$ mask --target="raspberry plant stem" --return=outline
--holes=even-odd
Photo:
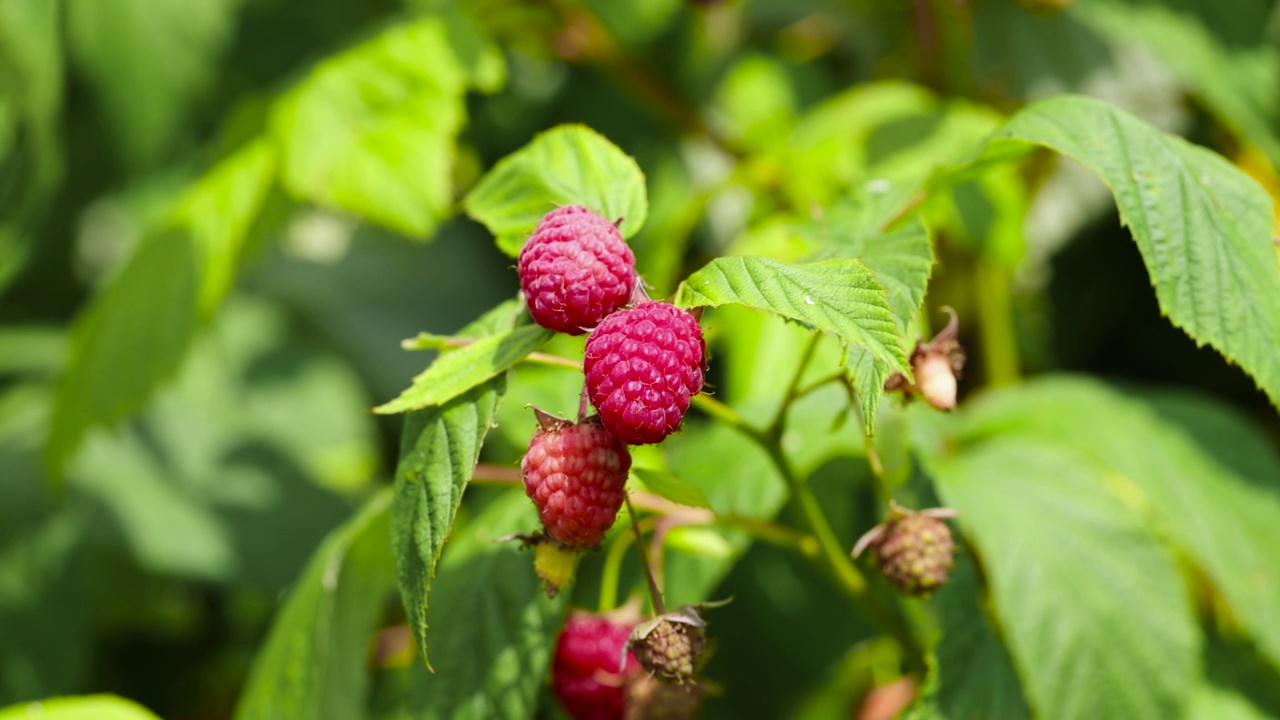
[[[648,553],[643,541],[643,537],[640,530],[638,519],[628,495],[625,502],[635,536],[641,567],[646,580],[655,615],[661,615],[667,613],[650,566]]]
[[[979,317],[982,354],[986,382],[989,386],[996,387],[1016,384],[1020,376],[1020,362],[1017,344],[1017,331],[1014,326],[1013,305],[1009,287],[1010,281],[1010,272],[989,259],[978,257],[973,266],[977,308]]]

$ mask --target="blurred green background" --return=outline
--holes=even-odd
[[[417,331],[452,332],[516,291],[516,274],[483,227],[456,213],[455,201],[496,161],[559,122],[587,123],[636,158],[648,177],[651,216],[633,244],[655,295],[668,293],[687,270],[822,196],[848,147],[847,124],[863,124],[856,150],[881,167],[927,164],[911,147],[941,147],[956,116],[993,117],[1062,91],[1096,95],[1224,155],[1280,193],[1280,11],[1262,0],[849,0],[741,0],[705,7],[676,0],[2,0],[0,12],[0,705],[59,694],[112,691],[174,720],[228,718],[276,608],[323,536],[388,479],[398,453],[399,421],[366,411],[397,394],[430,358],[398,347]],[[1024,168],[1013,209],[984,202],[985,224],[1013,222],[1012,240],[994,267],[977,259],[963,203],[939,237],[940,256],[928,303],[957,307],[971,362],[961,393],[997,380],[974,286],[1008,286],[1022,371],[1079,370],[1127,383],[1172,385],[1217,396],[1280,438],[1275,412],[1250,379],[1161,318],[1145,269],[1104,188],[1071,163],[1041,161]],[[729,630],[711,675],[734,690],[719,712],[774,717],[796,705],[847,649],[822,638],[764,672],[757,657],[796,646]],[[382,85],[350,85],[324,75],[326,58],[427,17],[458,57],[445,64],[432,53],[371,57],[417,69],[419,86],[447,101],[406,109],[380,105]],[[839,615],[837,595],[799,590],[812,572],[769,547],[755,548],[730,581],[740,596],[758,596],[722,611],[723,628],[785,627],[814,614]],[[187,308],[181,244],[162,245],[171,233],[200,235],[199,223],[233,222],[241,189],[261,208],[238,236],[238,271],[224,299],[215,281]],[[389,181],[363,166],[332,161],[328,186],[310,187],[293,172],[343,139],[324,119],[350,105],[387,122],[367,147],[398,172]],[[176,223],[194,185],[222,160],[253,157],[264,137],[289,148],[281,180],[257,190],[237,177],[200,220]],[[876,124],[842,113],[870,112],[840,99],[873,81],[913,82],[937,93],[920,108]],[[492,462],[514,463],[521,441],[500,436],[488,453]],[[817,153],[798,163],[785,161],[806,136]],[[863,470],[833,462],[817,479]],[[372,200],[346,185],[368,179]],[[835,518],[852,533],[866,518]]]

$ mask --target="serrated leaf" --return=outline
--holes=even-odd
[[[196,328],[198,291],[197,256],[190,237],[182,234],[146,238],[110,287],[97,297],[78,321],[73,334],[67,369],[57,396],[46,457],[53,476],[58,476],[63,463],[89,428],[114,422],[142,408],[156,386],[175,372]]]
[[[1198,343],[1209,345],[1250,374],[1275,405],[1280,408],[1280,284],[1273,238],[1272,200],[1256,182],[1216,154],[1161,132],[1124,111],[1097,100],[1064,95],[1025,108],[999,130],[978,159],[959,172],[943,173],[934,181],[951,182],[988,163],[1012,158],[1029,144],[1046,147],[1075,159],[1099,176],[1115,195],[1122,222],[1130,228],[1141,252],[1163,312]]]
[[[485,225],[496,238],[500,250],[514,257],[542,217],[558,205],[579,204],[611,220],[622,220],[620,229],[624,237],[631,237],[643,226],[648,210],[644,176],[636,161],[604,137],[585,126],[565,125],[543,133],[523,148],[498,162],[462,201],[468,215]]]
[[[936,705],[934,717],[947,720],[1029,720],[1030,714],[1008,652],[992,629],[983,613],[976,570],[967,554],[959,558],[948,582],[936,595],[933,602],[938,611],[942,635],[936,651],[937,680],[932,702]]]
[[[978,547],[990,581],[992,601],[1000,617],[1013,661],[1035,714],[1049,720],[1111,717],[1150,720],[1182,716],[1199,673],[1200,635],[1175,556],[1157,540],[1140,517],[1112,494],[1105,471],[1070,450],[1042,441],[996,437],[947,458],[931,458],[927,464],[943,503],[960,511],[959,522]]]
[[[672,502],[690,507],[710,509],[710,505],[701,490],[680,478],[668,472],[643,468],[633,468],[631,472],[649,491]]]
[[[370,638],[377,627],[384,600],[392,589],[392,557],[387,541],[391,492],[385,489],[373,498],[347,523],[333,531],[318,549],[273,624],[265,644],[257,656],[236,711],[236,720],[357,720],[364,716],[370,677],[366,657]]]
[[[395,495],[392,511],[392,533],[399,587],[410,625],[426,659],[427,637],[426,613],[430,584],[465,488],[473,473],[484,438],[494,421],[498,404],[505,391],[505,377],[498,376],[442,405],[413,412],[406,416],[401,443],[401,456],[396,470]]]
[[[1121,482],[1125,492],[1150,509],[1165,532],[1203,569],[1264,653],[1280,666],[1280,586],[1280,566],[1273,550],[1280,545],[1280,476],[1275,458],[1255,454],[1268,451],[1265,445],[1237,443],[1228,451],[1235,455],[1232,466],[1220,464],[1189,435],[1159,418],[1155,410],[1087,379],[1056,378],[1043,380],[988,397],[971,409],[959,438],[963,441],[997,435],[1053,442],[1071,446]],[[1261,468],[1263,475],[1247,480],[1231,472],[1235,466]],[[1224,451],[1219,436],[1209,435],[1213,453]]]
[[[215,308],[231,287],[246,237],[274,182],[276,166],[276,151],[274,145],[258,139],[220,163],[183,194],[174,213],[176,222],[187,228],[195,237],[203,259],[200,306],[202,312],[208,314]]]
[[[876,281],[871,271],[856,259],[835,259],[801,265],[786,265],[766,258],[741,256],[717,258],[689,277],[678,288],[674,303],[683,308],[737,304],[774,313],[833,335],[846,347],[860,349],[866,353],[851,353],[848,366],[856,381],[865,418],[874,418],[883,382],[893,370],[911,374],[894,317],[884,290]]]
[[[460,348],[441,354],[426,371],[416,377],[411,386],[395,399],[373,409],[377,414],[393,414],[442,404],[507,370],[548,341],[555,333],[535,325],[525,325],[503,333],[482,338]]]
[[[452,171],[455,138],[465,122],[464,94],[469,80],[467,70],[451,49],[446,24],[434,17],[396,26],[354,48],[321,63],[311,74],[277,103],[271,117],[272,132],[283,151],[282,174],[284,184],[295,196],[360,215],[371,221],[415,237],[427,236],[452,207]]]
[[[0,710],[0,720],[126,720],[159,720],[159,718],[140,705],[126,699],[109,695],[90,695],[75,697],[64,697],[24,703]]]
[[[378,720],[417,720],[424,717],[442,720],[521,720],[536,717],[540,691],[545,685],[553,645],[563,620],[566,595],[550,601],[530,566],[532,559],[514,543],[496,543],[495,539],[509,532],[538,526],[535,509],[521,491],[510,491],[495,499],[457,533],[442,563],[433,596],[434,628],[432,638],[434,673],[417,663],[382,680],[386,694],[397,696],[390,711],[378,714]]]

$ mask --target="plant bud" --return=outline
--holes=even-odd
[[[950,411],[956,407],[957,379],[950,360],[946,355],[935,353],[928,353],[919,357],[913,367],[918,392],[931,407],[939,410]]]

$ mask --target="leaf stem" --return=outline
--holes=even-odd
[[[987,383],[994,387],[1016,384],[1020,377],[1020,364],[1010,288],[1010,276],[1008,270],[992,261],[978,257],[974,266],[977,310],[979,315],[982,356]]]
[[[816,350],[821,337],[818,333],[812,333],[806,345],[777,412],[766,431],[766,435],[771,438],[777,438],[780,434],[786,419],[787,412],[792,404],[799,396],[799,388],[801,380]]]

